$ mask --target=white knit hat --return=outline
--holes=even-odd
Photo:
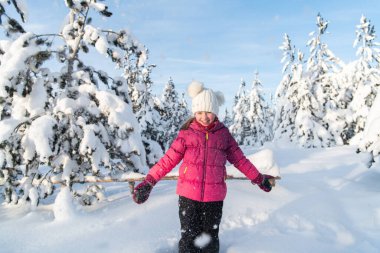
[[[188,93],[189,95],[192,99],[192,112],[193,114],[197,112],[203,111],[215,113],[213,114],[218,115],[219,110],[219,106],[223,105],[224,101],[224,96],[221,92],[217,91],[214,91],[210,89],[205,89],[203,83],[202,83],[198,81],[192,81],[189,86],[188,89]]]

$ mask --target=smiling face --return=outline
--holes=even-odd
[[[210,125],[215,120],[216,116],[214,113],[210,112],[206,112],[202,111],[203,112],[196,112],[195,114],[195,118],[201,125],[206,126]]]

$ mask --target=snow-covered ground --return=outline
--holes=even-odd
[[[380,252],[380,168],[378,164],[369,169],[365,166],[369,157],[365,154],[355,154],[355,147],[341,147],[325,149],[314,149],[284,148],[271,146],[275,162],[280,169],[282,178],[272,192],[268,193],[263,192],[245,180],[229,180],[220,232],[221,252],[230,253],[272,252],[329,253],[335,252],[370,253]],[[127,183],[107,184],[107,200],[92,207],[69,207],[66,193],[63,190],[55,204],[53,198],[38,206],[36,210],[30,212],[28,207],[14,207],[0,205],[0,252],[14,253],[19,252],[93,252],[161,253],[176,252],[176,246],[180,236],[175,181],[161,181],[156,186],[147,202],[142,205],[135,204],[131,199]],[[268,163],[269,155],[262,155],[263,164]],[[252,154],[255,150],[245,149],[246,154]]]

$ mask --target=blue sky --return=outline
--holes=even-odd
[[[154,93],[160,93],[168,79],[172,77],[177,88],[181,92],[185,91],[189,82],[194,79],[204,82],[206,86],[224,92],[228,106],[230,106],[242,78],[250,85],[257,69],[265,91],[274,93],[282,77],[281,51],[277,48],[282,44],[284,33],[288,33],[294,45],[308,55],[305,45],[309,38],[309,33],[315,30],[316,17],[319,12],[330,24],[324,40],[335,55],[347,62],[355,59],[355,50],[352,46],[355,38],[355,26],[358,25],[362,14],[369,18],[377,31],[380,26],[380,0],[331,0],[327,1],[275,0],[191,0],[109,0],[108,4],[113,16],[107,20],[97,20],[95,25],[116,30],[127,29],[150,50],[150,63],[158,65],[153,71]],[[29,11],[30,30],[37,32],[53,32],[60,26],[67,11],[63,0],[44,1],[40,0],[26,1]]]

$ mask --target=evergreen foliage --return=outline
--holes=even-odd
[[[225,115],[223,120],[223,124],[228,128],[233,124],[233,120],[231,115],[229,111],[228,112],[228,108],[226,108],[225,111]]]
[[[1,115],[0,126],[2,130],[0,138],[0,179],[6,202],[18,203],[30,200],[33,205],[37,205],[39,200],[51,194],[54,189],[52,182],[57,180],[70,187],[74,180],[82,180],[87,176],[119,178],[128,171],[147,172],[145,151],[143,146],[138,123],[132,111],[132,106],[126,90],[128,79],[110,77],[103,71],[86,63],[81,56],[93,49],[101,55],[107,56],[120,67],[128,66],[131,55],[136,59],[135,68],[145,66],[146,52],[142,46],[124,31],[116,32],[110,30],[104,31],[91,25],[90,14],[94,11],[105,17],[112,16],[106,5],[92,0],[78,1],[65,1],[69,11],[67,22],[60,33],[55,35],[39,35],[19,29],[6,28],[6,33],[12,35],[9,40],[0,41],[0,109]],[[101,187],[88,187],[88,193],[75,193],[86,197],[84,203],[91,204],[91,198],[98,198],[94,191],[101,192]],[[57,72],[51,69],[52,61],[62,69]],[[101,83],[107,88],[99,89]]]
[[[226,114],[225,121],[231,132],[239,145],[262,146],[264,142],[272,140],[273,136],[272,128],[273,122],[273,113],[264,99],[260,80],[258,78],[258,74],[257,72],[249,93],[246,92],[246,82],[242,79],[239,89],[235,97],[232,120],[230,117],[226,108]]]
[[[289,36],[285,33],[283,44],[278,48],[283,51],[283,56],[280,62],[284,64],[282,71],[284,75],[276,91],[275,96],[275,104],[274,102],[275,109],[275,113],[273,123],[273,132],[275,140],[290,140],[295,130],[294,127],[296,106],[294,101],[291,101],[292,95],[298,90],[294,89],[300,76],[298,76],[301,72],[303,56],[300,52],[296,55],[295,48],[291,43]],[[298,63],[295,61],[298,60]]]
[[[175,85],[171,77],[165,86],[161,97],[156,104],[161,116],[161,123],[159,127],[160,134],[159,135],[159,142],[163,150],[167,150],[171,144],[178,134],[178,132],[183,123],[190,117],[190,113],[187,107],[186,102],[183,97],[180,98],[175,88]]]
[[[378,136],[378,111],[376,107],[380,80],[379,70],[379,63],[380,43],[375,42],[376,36],[374,27],[366,17],[362,16],[356,30],[356,38],[354,42],[358,59],[344,65],[328,48],[326,44],[322,42],[321,38],[325,33],[329,23],[318,14],[317,19],[317,31],[309,41],[310,55],[305,65],[303,61],[303,54],[298,52],[298,57],[294,57],[294,46],[291,45],[289,37],[285,35],[283,44],[280,48],[283,52],[284,76],[277,90],[275,103],[274,140],[289,140],[305,147],[325,147],[346,144],[359,145],[359,151],[370,151],[375,160],[379,155]]]
[[[234,103],[232,111],[233,117],[232,116],[233,122],[229,129],[231,133],[239,145],[244,145],[244,139],[248,136],[248,132],[250,128],[249,121],[247,117],[247,113],[249,108],[248,98],[246,92],[246,83],[242,78],[241,80],[240,87],[234,99]]]
[[[321,38],[325,33],[329,23],[318,14],[316,23],[317,27],[317,33],[311,33],[311,38],[308,43],[310,54],[305,68],[303,61],[303,54],[299,52],[295,63],[294,51],[288,36],[285,35],[283,45],[279,48],[283,50],[284,76],[276,94],[277,99],[276,104],[277,108],[274,127],[275,131],[275,138],[286,139],[299,144],[305,147],[322,147],[338,145],[342,143],[338,130],[330,125],[330,119],[325,117],[331,116],[330,111],[335,111],[337,108],[337,103],[335,99],[337,95],[337,90],[331,78],[339,72],[343,64],[328,48],[326,44],[322,42]]]
[[[362,16],[359,25],[357,25],[356,36],[354,43],[354,47],[357,47],[356,54],[359,58],[350,65],[348,71],[349,75],[347,80],[351,88],[352,98],[349,102],[348,107],[348,111],[352,116],[350,117],[345,131],[346,143],[357,144],[362,137],[368,115],[370,110],[377,95],[377,91],[380,84],[380,71],[379,67],[380,53],[380,44],[375,42],[376,36],[374,28],[370,21],[364,16]]]
[[[265,101],[263,94],[261,81],[258,79],[259,74],[257,71],[255,75],[250,93],[248,95],[249,109],[247,113],[247,117],[249,124],[249,128],[247,136],[244,140],[244,145],[257,146],[262,146],[266,142],[272,140],[273,136],[272,125],[273,127],[273,115],[272,111],[269,106]]]
[[[155,66],[153,65],[149,65],[143,69],[138,68],[134,68],[138,71],[130,71],[131,68],[127,67],[129,73],[125,75],[129,78],[132,76],[136,77],[130,82],[128,82],[128,92],[132,102],[133,112],[136,116],[141,128],[141,132],[146,154],[146,161],[149,167],[153,166],[163,155],[163,150],[159,143],[161,118],[158,110],[155,105],[155,98],[152,93],[151,89],[153,83],[150,77],[152,70]]]

